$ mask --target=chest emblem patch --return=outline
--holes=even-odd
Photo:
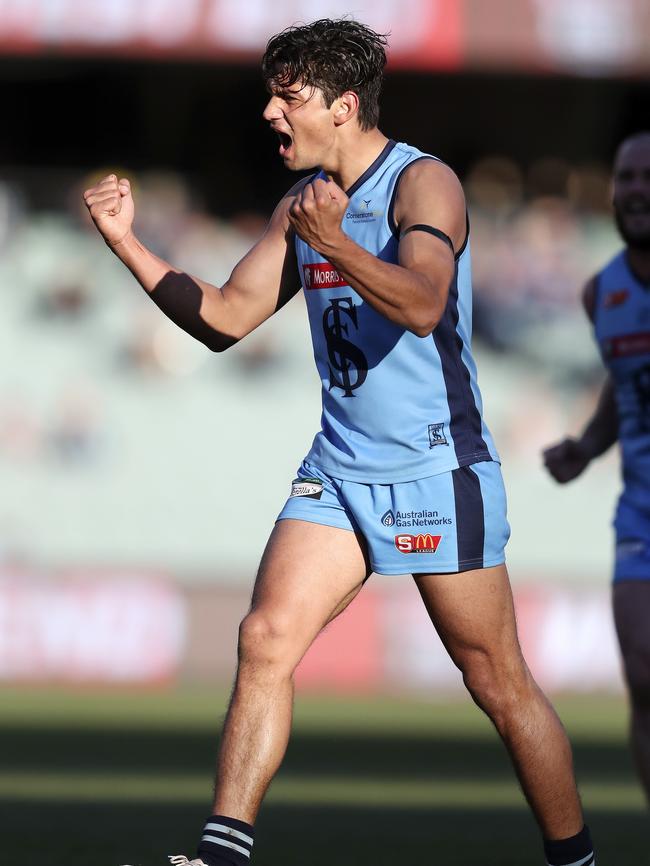
[[[624,304],[628,300],[630,293],[628,289],[619,289],[607,293],[604,298],[604,305],[605,309],[610,309],[618,307]]]

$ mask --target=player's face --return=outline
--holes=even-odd
[[[321,91],[316,88],[305,86],[298,82],[288,87],[271,86],[271,97],[262,115],[278,135],[280,142],[279,152],[286,167],[292,170],[302,170],[321,166],[328,152],[332,146],[335,127],[332,119],[333,113],[332,108],[326,107]]]
[[[623,238],[630,247],[635,249],[650,250],[650,138],[645,138],[623,145],[618,153],[614,168],[614,208],[617,225]]]

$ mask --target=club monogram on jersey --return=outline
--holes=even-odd
[[[356,308],[351,297],[332,299],[330,305],[323,314],[323,329],[326,341],[329,360],[329,391],[336,387],[342,389],[345,397],[354,397],[353,391],[360,387],[366,379],[368,371],[368,363],[363,353],[356,345],[346,338],[349,333],[351,324],[358,328]]]

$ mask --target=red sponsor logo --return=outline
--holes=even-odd
[[[412,553],[435,553],[442,539],[442,535],[420,534],[416,535],[406,534],[400,534],[395,536],[395,546],[400,552],[405,554]]]
[[[304,285],[307,290],[323,289],[346,286],[349,284],[342,279],[337,270],[329,263],[316,263],[303,265],[304,281]]]
[[[650,353],[650,332],[641,332],[612,338],[604,341],[604,354],[609,358],[622,358]]]
[[[611,309],[620,306],[626,302],[630,293],[628,289],[621,289],[619,290],[611,291],[604,297],[604,307],[607,309]]]

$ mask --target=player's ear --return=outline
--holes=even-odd
[[[359,99],[357,94],[352,91],[347,91],[336,99],[333,105],[334,111],[334,119],[335,125],[339,126],[348,122],[357,115],[359,106]]]

